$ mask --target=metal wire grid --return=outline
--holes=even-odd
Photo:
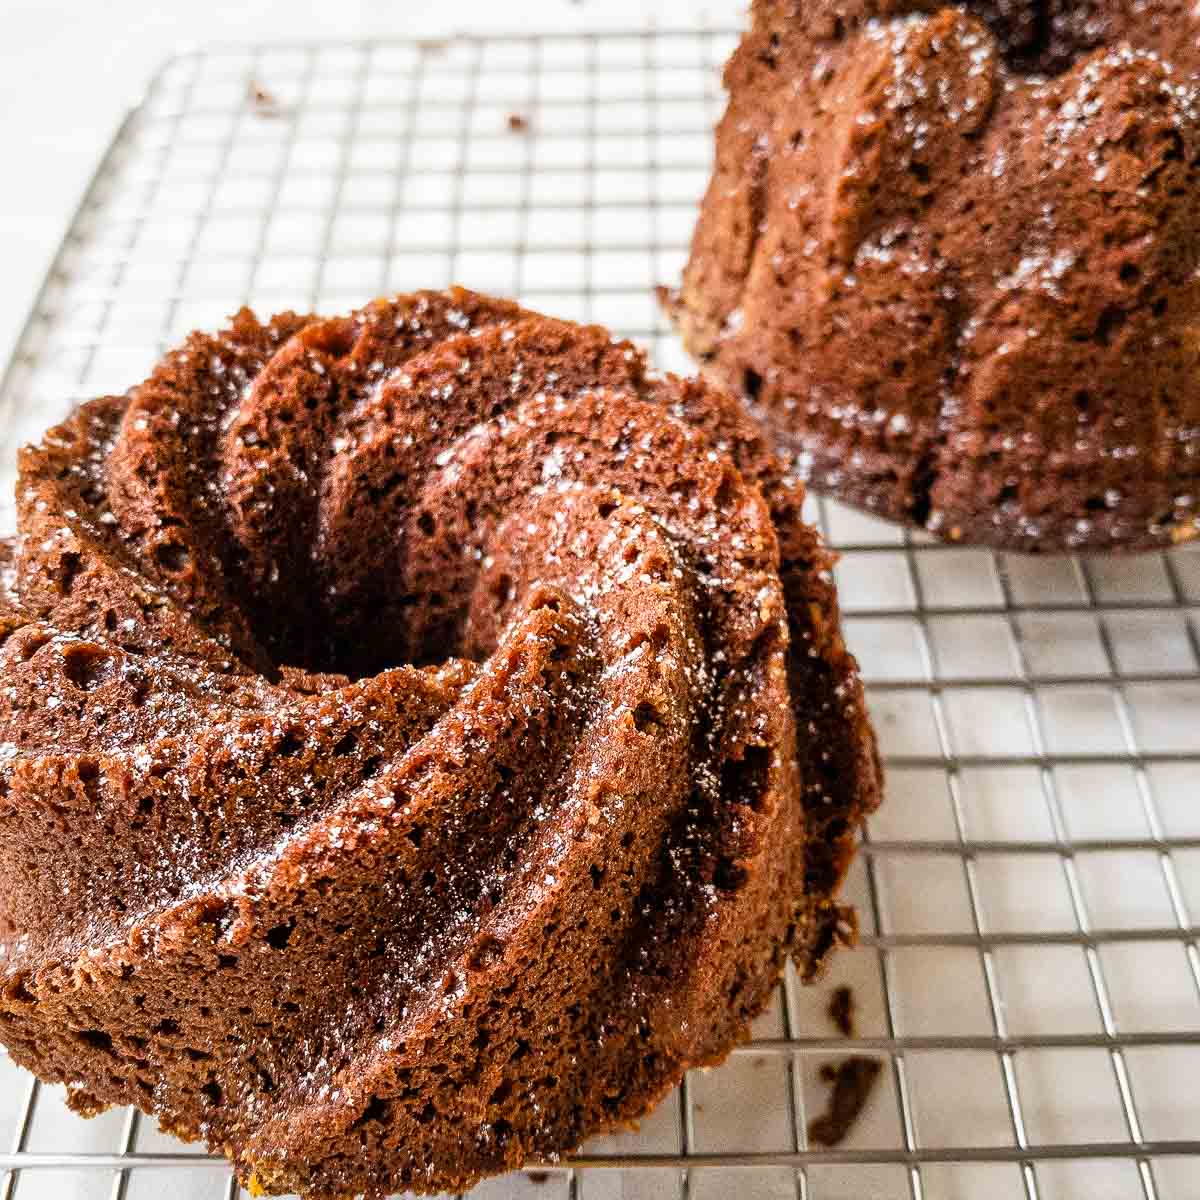
[[[866,927],[865,949],[840,957],[833,982],[852,982],[859,1006],[859,1037],[836,1037],[822,1012],[828,989],[802,989],[790,974],[754,1036],[720,1071],[697,1072],[634,1133],[594,1140],[570,1163],[484,1185],[480,1196],[599,1197],[911,1197],[1200,1197],[1200,951],[1189,905],[1200,903],[1200,553],[1182,551],[1130,560],[1030,560],[943,547],[821,500],[811,513],[843,555],[839,570],[848,634],[864,663],[891,788],[848,884]],[[107,150],[38,298],[0,390],[4,495],[12,493],[12,450],[82,397],[124,388],[188,328],[215,326],[232,307],[346,309],[377,293],[457,282],[507,293],[562,316],[600,320],[648,344],[661,366],[687,367],[653,305],[652,284],[676,279],[707,174],[719,68],[735,35],[703,30],[575,37],[455,38],[454,42],[232,47],[187,54],[168,63]],[[77,1122],[58,1097],[0,1058],[0,1197],[238,1196],[224,1165],[164,1137],[132,1111]],[[880,1057],[884,1080],[846,1143],[832,1151],[808,1145],[807,1119],[824,1104],[819,1064],[851,1051]]]

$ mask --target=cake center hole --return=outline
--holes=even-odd
[[[1097,15],[1095,3],[1078,0],[965,0],[963,8],[986,24],[998,41],[1005,64],[1017,74],[1054,77],[1070,69],[1077,60],[1104,43],[1110,31],[1109,17]]]

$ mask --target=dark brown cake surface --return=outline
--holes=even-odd
[[[632,345],[462,290],[381,300],[344,319],[240,314],[225,332],[194,335],[126,396],[89,402],[20,456],[19,529],[0,618],[0,1038],[20,1064],[68,1087],[80,1111],[130,1102],[229,1156],[255,1188],[320,1197],[459,1189],[483,1175],[570,1150],[587,1134],[639,1117],[692,1065],[721,1060],[765,1003],[788,955],[810,977],[851,918],[834,900],[863,818],[879,800],[878,766],[855,664],[842,643],[829,554],[799,515],[803,494],[735,400],[699,382],[652,375]]]
[[[1196,538],[1200,526],[1200,9],[1181,0],[972,0],[952,6],[932,0],[755,0],[752,27],[725,69],[729,103],[716,135],[716,161],[680,290],[667,301],[689,349],[715,377],[743,393],[815,487],[892,519],[919,525],[945,538],[1025,550],[1146,548]]]

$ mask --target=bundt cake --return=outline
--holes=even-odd
[[[853,922],[834,899],[865,815],[879,800],[879,771],[855,663],[843,645],[828,553],[800,516],[802,494],[734,398],[696,381],[654,376],[631,344],[459,289],[377,301],[347,318],[280,315],[264,325],[245,310],[219,335],[194,334],[129,395],[92,400],[20,454],[19,535],[9,555],[0,660],[0,1037],[18,1063],[67,1088],[79,1111],[130,1102],[232,1158],[247,1185],[320,1197],[462,1188],[481,1176],[570,1150],[589,1133],[637,1118],[692,1066],[721,1060],[764,1004],[789,954],[809,977]]]
[[[729,105],[716,131],[716,160],[680,289],[664,298],[688,348],[712,375],[743,394],[817,490],[952,540],[1023,550],[1148,548],[1196,538],[1200,527],[1200,8],[1175,0],[754,0],[752,27],[725,68]]]

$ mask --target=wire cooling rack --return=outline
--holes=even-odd
[[[829,983],[805,989],[790,975],[748,1043],[719,1070],[694,1073],[635,1133],[592,1140],[574,1161],[488,1183],[477,1196],[603,1200],[911,1197],[1200,1198],[1200,875],[1200,554],[1190,551],[1115,560],[1027,559],[934,545],[832,504],[812,502],[813,514],[843,556],[838,570],[849,638],[862,659],[889,772],[889,795],[848,881],[865,929],[862,948],[839,956]],[[453,42],[237,47],[184,54],[166,65],[105,154],[41,292],[0,390],[1,491],[11,505],[13,449],[82,397],[126,389],[166,347],[194,327],[214,327],[235,307],[347,310],[375,294],[452,282],[512,294],[551,314],[600,321],[648,345],[660,366],[687,368],[655,308],[652,285],[677,279],[707,172],[728,30],[575,37],[456,38]],[[0,1055],[0,1199],[237,1197],[226,1165],[164,1136],[136,1114],[117,1111],[85,1123]],[[885,1070],[860,1120],[837,1149],[812,1148],[805,1131],[828,1097],[820,1066],[851,1052],[879,1058]],[[857,1037],[840,1038],[824,1012],[833,985],[851,984],[858,1003]]]

